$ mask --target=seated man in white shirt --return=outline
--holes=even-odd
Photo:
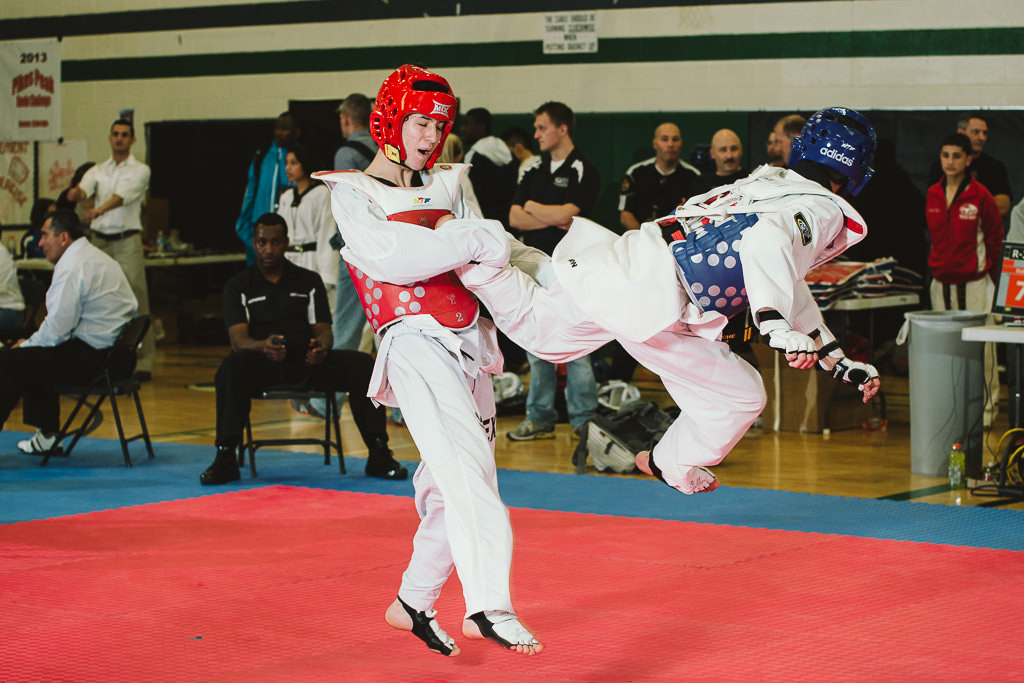
[[[42,227],[40,245],[47,260],[54,264],[53,279],[46,296],[47,315],[37,331],[11,349],[0,351],[0,424],[4,423],[19,400],[23,399],[24,422],[38,428],[33,438],[18,443],[19,449],[26,453],[42,454],[57,448],[56,436],[60,426],[59,395],[53,390],[57,385],[88,382],[98,371],[109,349],[114,343],[121,329],[137,314],[138,304],[125,275],[119,264],[83,238],[83,229],[77,215],[71,211],[63,210],[53,213]]]

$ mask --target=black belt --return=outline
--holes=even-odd
[[[290,244],[287,249],[287,251],[302,253],[305,252],[311,252],[317,249],[317,242],[305,242],[307,243],[294,244]]]
[[[129,230],[118,233],[109,234],[96,231],[92,233],[108,241],[117,241],[140,233],[140,230]]]

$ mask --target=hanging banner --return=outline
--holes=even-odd
[[[60,193],[69,186],[73,175],[76,169],[87,160],[87,144],[85,140],[67,140],[61,143],[51,142],[38,143],[39,197],[57,198]]]
[[[61,136],[60,56],[60,42],[54,38],[41,40],[7,41],[0,42],[0,129],[0,141],[57,141]]]
[[[7,227],[17,225],[29,225],[31,209],[34,199],[34,144],[30,142],[0,142],[0,225]]]

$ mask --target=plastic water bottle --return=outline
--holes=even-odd
[[[966,488],[965,473],[965,456],[960,443],[954,443],[950,452],[948,462],[948,475],[949,485],[951,490],[962,489]]]
[[[165,252],[165,238],[163,230],[158,231],[156,242],[156,254],[159,256],[163,256]]]

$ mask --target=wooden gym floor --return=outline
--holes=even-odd
[[[866,431],[859,428],[832,432],[830,436],[751,429],[717,471],[723,485],[866,498],[890,498],[922,503],[968,506],[990,504],[997,499],[976,495],[967,490],[949,491],[944,478],[911,475],[909,415],[906,378],[883,377],[883,386],[889,398],[889,422],[886,430]],[[153,380],[143,385],[142,401],[153,440],[211,446],[212,461],[215,426],[215,409],[212,385],[214,374],[228,348],[215,346],[159,345]],[[555,440],[513,443],[503,436],[523,418],[519,415],[499,417],[496,457],[499,468],[564,473],[576,471],[570,459],[576,443],[567,424],[557,425]],[[321,421],[295,413],[281,402],[255,402],[252,418],[262,436],[313,434],[323,429]],[[399,461],[418,462],[418,454],[405,427],[389,426],[390,443]],[[645,399],[664,405],[671,403],[656,377],[639,368],[635,377]],[[347,456],[365,457],[366,453],[346,406],[343,412],[343,440]],[[1005,409],[997,418],[994,428],[985,434],[985,462],[997,460],[996,448],[1007,427]],[[116,429],[107,407],[102,425],[90,436],[116,438]],[[21,423],[21,411],[16,409],[7,423],[7,430],[30,430]],[[998,503],[1008,509],[1024,509],[1024,501]],[[601,474],[589,466],[587,476],[614,477],[641,476]],[[334,468],[324,476],[337,476]]]

